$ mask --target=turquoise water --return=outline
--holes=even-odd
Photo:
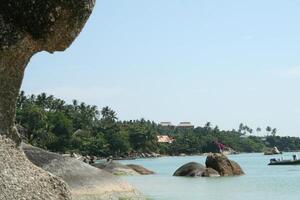
[[[199,200],[203,199],[210,200],[300,200],[300,165],[296,166],[268,166],[269,159],[275,156],[265,156],[261,154],[240,154],[229,156],[229,157],[240,164],[247,175],[236,177],[194,178],[180,177],[172,177],[173,172],[182,165],[192,161],[195,161],[204,164],[206,157],[202,156],[172,157],[166,157],[151,159],[144,159],[125,161],[121,162],[129,165],[129,163],[141,165],[156,172],[156,175],[142,176],[129,176],[124,178],[141,191],[147,197],[154,200]],[[274,157],[288,159],[292,158],[293,152]]]

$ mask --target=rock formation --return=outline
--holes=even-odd
[[[60,178],[56,177],[33,165],[24,155],[20,150],[15,147],[15,143],[11,140],[0,135],[0,200],[34,200],[32,199],[40,200],[70,200],[71,196],[69,190],[67,186]]]
[[[73,199],[74,200],[89,199],[93,200],[108,199],[117,200],[122,198],[135,200],[138,199],[144,199],[138,191],[137,191],[130,185],[118,177],[111,174],[103,170],[96,168],[76,159],[69,157],[64,157],[58,154],[49,152],[33,146],[26,144],[22,143],[21,147],[24,152],[30,161],[36,165],[49,172],[61,178],[69,185]]]
[[[127,175],[140,175],[140,174],[131,168],[116,161],[110,160],[111,161],[101,163],[97,163],[91,164],[95,167],[106,171],[110,173],[118,176]]]
[[[36,53],[42,51],[54,52],[55,51],[63,51],[70,45],[80,32],[86,21],[91,13],[94,4],[94,0],[6,0],[2,0],[0,8],[0,98],[0,134],[12,138],[15,142],[19,143],[20,141],[14,128],[15,108],[16,100],[23,77],[25,68],[31,57]]]
[[[206,167],[199,163],[193,162],[188,163],[182,166],[178,169],[177,169],[173,175],[174,176],[179,176],[198,177],[209,177],[228,176],[243,175],[244,173],[241,167],[237,163],[233,161],[228,159],[224,154],[216,153],[207,156],[206,163]]]
[[[147,169],[142,166],[138,165],[131,164],[125,165],[116,161],[110,160],[106,162],[100,162],[92,164],[93,166],[106,171],[115,175],[130,175],[145,175],[154,174],[154,172]]]
[[[78,35],[92,11],[94,4],[94,0],[1,0],[0,13],[0,137],[0,157],[1,161],[0,172],[0,199],[12,200],[19,199],[29,200],[34,199],[69,199],[69,193],[67,187],[63,181],[36,167],[28,161],[23,153],[17,149],[21,140],[14,125],[15,117],[15,107],[16,101],[23,78],[25,68],[32,56],[36,53],[42,51],[47,51],[51,53],[55,51],[62,51],[66,49]]]
[[[218,172],[215,170],[211,168],[207,168],[201,164],[199,163],[194,162],[190,162],[182,166],[178,169],[177,169],[173,175],[174,176],[179,176],[196,177],[216,177],[220,176]]]
[[[128,164],[127,166],[129,167],[141,175],[147,175],[154,174],[154,172],[150,170],[149,170],[142,166],[133,164]]]
[[[211,168],[215,170],[222,176],[226,176],[243,175],[244,173],[241,167],[235,162],[227,158],[225,155],[217,153],[215,153],[207,156],[206,163],[206,167]]]
[[[278,150],[278,149],[276,146],[272,148],[267,148],[269,149],[265,150],[264,155],[271,155],[282,154],[282,152]]]

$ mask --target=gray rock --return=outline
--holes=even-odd
[[[150,170],[149,170],[144,167],[140,165],[130,164],[127,165],[127,166],[132,169],[138,173],[142,175],[147,175],[154,174],[154,172]]]
[[[14,140],[17,144],[21,143],[17,133],[13,128],[15,115],[15,107],[16,101],[23,78],[25,68],[32,56],[36,53],[42,51],[52,52],[65,50],[70,45],[80,32],[85,23],[92,11],[94,4],[93,0],[8,0],[1,2],[0,11],[0,96],[5,98],[0,98],[0,135],[6,135]]]
[[[93,166],[106,171],[115,175],[121,176],[122,175],[140,175],[140,174],[131,168],[127,166],[116,161],[113,161],[111,160],[107,162],[96,163],[92,164]]]
[[[220,175],[217,171],[211,168],[206,168],[204,172],[202,174],[203,177],[219,177]]]
[[[267,149],[264,153],[264,155],[272,155],[281,154],[283,153],[279,151],[277,147],[275,147]]]
[[[210,168],[206,168],[206,167],[199,163],[194,162],[190,162],[182,166],[178,169],[177,169],[173,175],[174,176],[178,176],[195,177],[208,177],[219,176],[218,172]]]
[[[0,199],[10,200],[21,199],[23,200],[66,199],[70,198],[69,192],[64,182],[59,178],[51,175],[43,170],[36,167],[26,159],[25,155],[20,152],[17,148],[20,144],[21,140],[16,128],[14,127],[15,117],[15,108],[16,102],[24,75],[24,71],[31,57],[36,53],[42,51],[52,52],[65,50],[70,45],[80,32],[85,23],[92,11],[94,4],[94,0],[6,0],[1,2],[0,11],[0,117],[0,135],[5,136],[0,138],[0,157],[1,161],[0,172]],[[11,141],[7,140],[9,137]]]
[[[40,168],[32,164],[24,155],[25,154],[15,147],[15,143],[10,139],[4,137],[0,135],[0,199],[3,200],[65,200],[71,200],[71,195],[68,188],[67,184],[59,178],[50,174],[46,172]]]
[[[94,167],[81,161],[69,157],[65,157],[61,155],[53,153],[22,143],[21,147],[30,161],[36,165],[49,172],[57,176],[62,178],[69,186],[71,190],[72,196],[74,200],[89,199],[93,200],[108,199],[117,200],[122,198],[126,198],[134,200],[137,199],[144,199],[140,193],[133,187],[126,182],[115,176],[103,170]]]
[[[206,167],[211,168],[215,170],[222,176],[228,176],[243,175],[244,173],[241,167],[236,162],[229,159],[224,155],[219,153],[215,153],[207,156],[206,163]]]

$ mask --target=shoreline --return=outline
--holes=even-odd
[[[208,156],[208,155],[213,153],[214,152],[210,152],[208,153],[193,154],[177,155],[162,155],[155,157],[134,157],[136,158],[131,157],[113,158],[113,160],[120,161],[124,160],[127,161],[133,160],[146,159],[160,158],[177,157],[183,157],[200,156]],[[243,152],[228,154],[224,154],[227,156],[237,155],[250,154],[264,154],[263,150],[262,152]],[[300,152],[300,150],[295,150],[293,151],[286,151],[282,152],[283,154],[286,153]],[[281,154],[274,154],[270,155],[263,155],[266,156],[270,156],[283,155]],[[97,159],[100,160],[106,160],[106,158],[100,158],[102,159]]]

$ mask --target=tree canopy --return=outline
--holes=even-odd
[[[69,104],[62,100],[51,95],[43,94],[26,96],[24,92],[21,92],[17,102],[17,113],[16,122],[21,129],[22,136],[24,140],[33,145],[55,152],[65,153],[66,152],[76,152],[85,155],[91,155],[104,157],[111,156],[127,156],[136,153],[150,153],[152,152],[171,155],[177,155],[182,153],[189,154],[212,152],[219,151],[214,141],[220,141],[228,147],[240,152],[261,152],[264,148],[276,146],[281,150],[300,150],[300,139],[295,137],[283,137],[277,136],[277,128],[266,127],[266,136],[254,136],[253,129],[257,134],[261,133],[263,129],[259,127],[254,129],[242,123],[239,125],[238,130],[220,130],[217,126],[213,127],[211,122],[207,122],[203,127],[187,128],[166,127],[149,120],[142,119],[136,120],[122,121],[118,120],[116,112],[109,107],[104,107],[100,110],[96,107],[74,100]],[[175,140],[173,143],[158,143],[157,135],[167,135]]]

